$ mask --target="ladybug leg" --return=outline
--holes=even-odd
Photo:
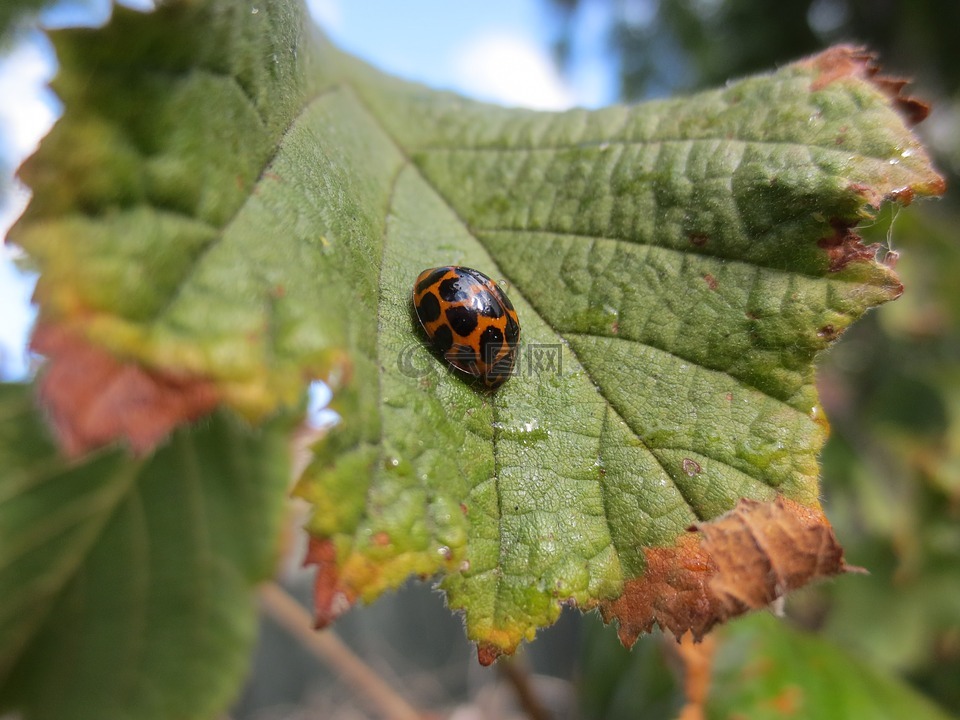
[[[445,359],[453,366],[462,371],[475,376],[479,376],[481,372],[477,356],[476,350],[468,346],[460,344],[454,344],[444,354]]]

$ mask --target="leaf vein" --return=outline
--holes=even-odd
[[[775,402],[792,413],[805,418],[806,414],[781,398],[774,396],[743,379],[729,373],[724,368],[707,366],[701,362],[682,355],[647,341],[639,341],[612,335],[604,335],[589,333],[566,332],[559,330],[565,338],[594,338],[612,341],[629,343],[658,352],[691,365],[697,368],[708,372],[721,374],[729,378],[745,389],[759,394]]]
[[[241,202],[233,213],[201,248],[191,264],[167,299],[157,310],[149,322],[156,324],[170,311],[199,270],[204,260],[223,240],[226,236],[226,231],[234,222],[242,210],[246,207],[246,203]],[[291,121],[281,134],[271,155],[265,159],[263,166],[253,184],[255,186],[262,180],[275,160],[283,145],[283,141],[304,115],[308,113],[315,104],[323,100],[329,95],[343,89],[341,85],[335,84],[322,90],[306,100],[302,110]],[[194,220],[199,219],[189,216]]]
[[[690,145],[704,143],[797,149],[809,152],[814,150],[846,159],[851,155],[850,151],[838,147],[791,140],[767,140],[704,136],[695,138],[657,138],[634,140],[592,140],[573,143],[562,143],[544,146],[526,145],[476,145],[450,146],[439,144],[428,144],[416,148],[417,152],[425,154],[434,153],[481,153],[488,152],[505,154],[518,152],[541,153],[549,153],[592,148],[661,146],[666,145]],[[887,163],[890,158],[878,156],[860,154],[859,157],[876,163]]]

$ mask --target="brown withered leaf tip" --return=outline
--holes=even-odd
[[[304,565],[316,565],[317,569],[314,584],[314,597],[315,625],[317,629],[325,628],[351,607],[356,602],[356,594],[339,583],[340,576],[336,558],[336,549],[331,539],[318,539],[310,535]]]
[[[779,496],[773,502],[764,502],[742,499],[732,511],[711,521],[697,524],[672,547],[649,548],[645,550],[647,565],[644,575],[625,583],[623,594],[617,599],[600,603],[601,614],[606,622],[618,621],[620,639],[626,647],[632,646],[641,633],[649,632],[655,624],[679,637],[688,632],[698,641],[715,625],[754,609],[762,608],[781,596],[814,580],[853,570],[844,563],[843,551],[823,513]]]
[[[477,646],[477,653],[479,665],[486,667],[491,665],[504,654],[503,650],[494,645],[486,643],[479,643]]]
[[[30,347],[48,358],[39,378],[38,387],[39,400],[47,412],[61,447],[68,457],[78,457],[94,449],[123,440],[137,453],[148,453],[176,427],[211,412],[219,403],[219,394],[208,380],[186,377],[178,377],[149,370],[136,363],[120,361],[106,350],[91,343],[74,331],[56,325],[40,324],[34,332]]]
[[[818,74],[811,89],[818,90],[842,78],[854,76],[868,80],[890,98],[896,108],[902,113],[909,124],[915,125],[925,119],[929,113],[929,105],[916,98],[902,95],[902,90],[909,83],[908,79],[879,75],[880,67],[876,61],[876,55],[862,47],[847,45],[837,45],[799,62],[801,66],[813,68]]]

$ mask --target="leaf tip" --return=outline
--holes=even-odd
[[[486,667],[491,665],[504,654],[503,650],[495,645],[481,642],[477,646],[477,654],[480,665]]]
[[[888,97],[894,106],[902,115],[907,123],[912,126],[921,122],[929,115],[930,105],[914,97],[904,95],[902,91],[910,83],[908,79],[880,75],[880,66],[876,61],[876,55],[862,46],[846,45],[837,45],[798,62],[799,66],[811,69],[814,73],[814,79],[811,87],[814,91],[822,89],[834,82],[850,77],[857,77],[868,81]]]
[[[649,632],[655,624],[679,637],[688,632],[698,641],[715,625],[754,609],[765,607],[779,597],[816,579],[849,571],[842,550],[820,508],[810,508],[778,495],[773,502],[764,502],[742,499],[733,510],[713,520],[697,524],[673,546],[645,549],[647,566],[643,575],[627,582],[620,598],[600,604],[604,621],[618,620],[618,636],[625,646],[631,646],[641,633]]]

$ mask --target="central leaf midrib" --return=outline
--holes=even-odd
[[[381,121],[379,116],[372,108],[361,91],[353,83],[346,81],[343,86],[349,87],[360,105],[405,161],[403,165],[411,168],[438,197],[471,237],[490,254],[486,247],[474,233],[469,225],[451,204],[446,196],[441,193],[410,157],[406,149]],[[498,448],[498,436],[502,433],[495,423],[492,429],[491,454],[493,460],[494,472],[493,479],[497,498],[498,520],[498,564],[493,570],[496,580],[496,589],[494,593],[494,619],[499,616],[503,597],[502,586],[504,576],[502,572],[502,562],[505,550],[504,543],[504,534],[502,530],[503,515],[502,494],[500,490],[500,454]],[[610,520],[606,512],[606,506],[604,502],[604,514],[610,544],[614,544]],[[496,396],[492,395],[488,400],[492,415],[496,417],[498,406]],[[378,407],[382,411],[382,391],[378,397]],[[383,371],[378,369],[378,383]],[[379,296],[383,296],[382,285],[379,289]],[[601,495],[605,494],[601,483]],[[383,222],[386,229],[386,215]],[[383,365],[378,362],[378,368]]]

